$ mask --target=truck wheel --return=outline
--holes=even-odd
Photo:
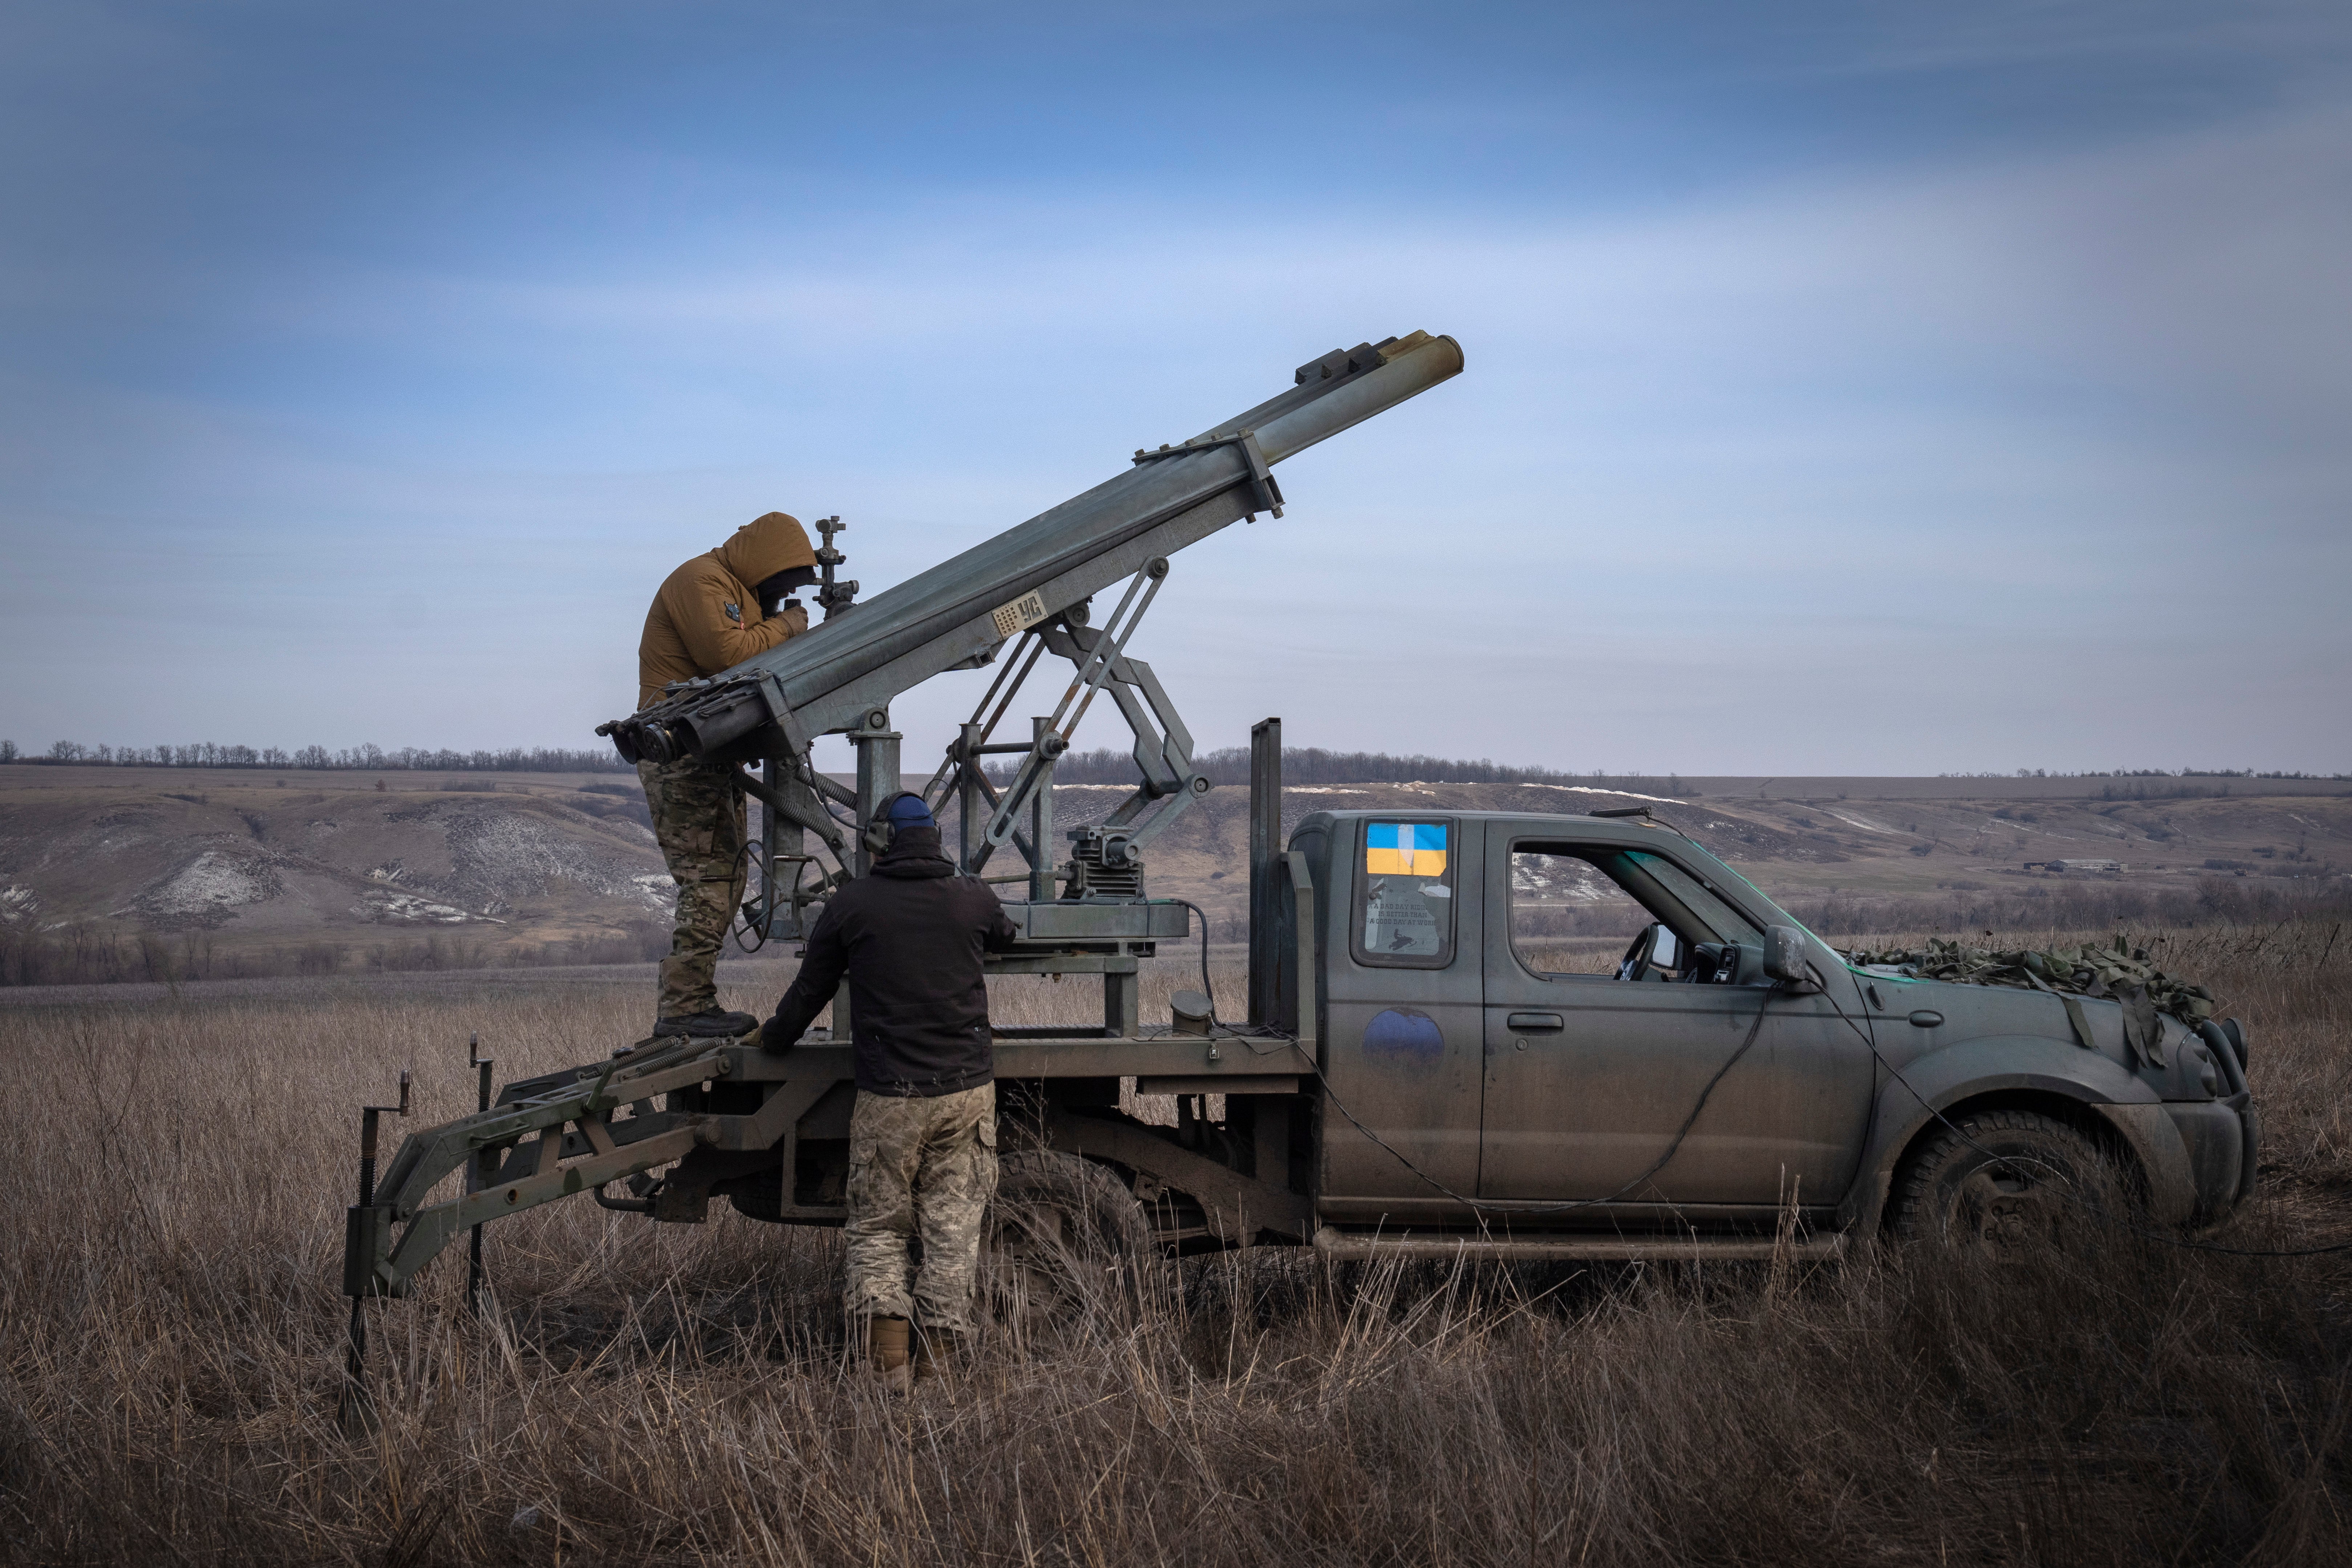
[[[1151,1234],[1140,1205],[1110,1171],[1073,1154],[1032,1150],[1007,1155],[1000,1162],[998,1188],[984,1222],[979,1286],[990,1319],[1009,1328],[1039,1329],[1070,1321],[1128,1299],[1128,1286],[1151,1252]]]
[[[1895,1183],[1895,1229],[1901,1240],[1953,1240],[1997,1255],[2085,1240],[2123,1211],[2123,1188],[2109,1160],[2087,1136],[2072,1126],[2036,1112],[1999,1110],[1970,1113],[1937,1129],[1904,1163]]]

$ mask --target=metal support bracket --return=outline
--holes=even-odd
[[[1050,718],[1041,726],[1017,774],[996,803],[982,841],[992,850],[1013,839],[1024,810],[1049,775],[1054,758],[1066,748],[1095,696],[1108,689],[1136,738],[1134,755],[1143,776],[1137,793],[1113,813],[1106,827],[1133,827],[1121,837],[1137,846],[1155,834],[1207,786],[1192,763],[1192,739],[1148,665],[1127,658],[1125,648],[1168,574],[1167,559],[1156,556],[1140,568],[1103,627],[1093,627],[1066,613],[1037,629],[1043,647],[1076,665],[1075,678]],[[1148,805],[1173,799],[1144,823],[1136,822]]]
[[[1244,459],[1246,483],[1253,502],[1246,518],[1253,522],[1257,510],[1266,510],[1276,519],[1282,518],[1285,500],[1253,430],[1245,429],[1228,434],[1195,437],[1179,445],[1164,444],[1155,450],[1138,448],[1132,460],[1135,465],[1187,455],[1220,446],[1234,446]]]

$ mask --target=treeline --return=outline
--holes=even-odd
[[[609,748],[581,750],[552,748],[515,748],[467,751],[405,747],[392,751],[372,744],[332,751],[318,744],[292,750],[203,742],[147,747],[97,745],[58,740],[38,757],[22,752],[13,741],[0,740],[0,763],[285,770],[571,773],[634,771]]]
[[[1983,779],[2007,778],[2032,779],[2056,778],[2172,779],[2251,779],[2335,782],[2352,779],[2352,774],[2311,773],[2300,771],[2272,771],[2182,768],[2175,769],[2055,770],[2019,768],[2011,772],[1938,773],[1938,778]]]
[[[1600,772],[1578,773],[1538,767],[1502,764],[1485,759],[1469,761],[1426,756],[1286,747],[1281,760],[1285,785],[1378,783],[1519,784],[1593,786],[1672,795],[1694,795],[1678,776],[1612,775]],[[1106,749],[1066,753],[1055,765],[1055,781],[1063,784],[1134,784],[1139,776],[1131,751]],[[1250,752],[1247,747],[1227,747],[1195,756],[1195,764],[1213,784],[1245,785],[1249,781]],[[991,763],[986,771],[999,784],[1011,781],[1020,759]]]

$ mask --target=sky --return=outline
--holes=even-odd
[[[18,742],[581,746],[634,703],[635,640],[661,577],[764,510],[843,517],[851,574],[871,594],[1114,475],[1136,447],[1181,438],[1272,395],[1325,351],[1421,329],[1460,340],[1465,374],[1281,466],[1289,510],[1185,551],[1136,640],[1206,749],[1279,713],[1291,743],[1615,771],[1797,775],[2196,766],[2352,772],[2352,13],[2338,4],[1345,4],[747,5],[26,3],[0,16],[0,731]],[[899,700],[908,768],[926,770],[987,677],[949,675]],[[1106,707],[1076,743],[1126,744]]]

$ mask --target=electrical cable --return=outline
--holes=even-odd
[[[1360,1120],[1333,1089],[1324,1070],[1293,1040],[1286,1041],[1290,1049],[1301,1058],[1332,1105],[1351,1126],[1419,1179],[1451,1200],[1478,1211],[1528,1215],[1550,1215],[1612,1203],[1656,1175],[1678,1152],[1719,1082],[1754,1045],[1773,993],[1767,990],[1742,1044],[1706,1083],[1691,1111],[1662,1155],[1646,1170],[1609,1195],[1554,1205],[1498,1204],[1465,1197],[1424,1170]],[[2029,1163],[2014,1155],[1999,1155],[1986,1149],[1934,1107],[1881,1052],[1869,1034],[1846,1015],[1816,965],[1806,965],[1839,1018],[1861,1038],[1875,1060],[1944,1126],[1989,1160],[2011,1168]],[[2137,1234],[2179,1247],[2242,1257],[2294,1258],[2325,1255],[2352,1250],[2352,1242],[2297,1249],[2242,1248],[2168,1235],[2124,1223]],[[1204,920],[1201,960],[1204,988],[1208,982],[1206,928]],[[1223,1027],[1247,1045],[1247,1037],[1231,1026],[1215,1023],[1212,994],[1212,1027]]]
[[[1862,1040],[1875,1060],[1928,1112],[1966,1144],[1999,1165],[2013,1168],[2032,1164],[2048,1165],[2046,1162],[2034,1162],[2014,1155],[2000,1155],[1984,1148],[1935,1106],[1880,1052],[1872,1035],[1845,1014],[1818,967],[1809,961],[1807,966],[1839,1017]],[[2308,1248],[2276,1249],[2236,1247],[2165,1234],[2137,1226],[2119,1216],[2102,1215],[2138,1235],[2178,1247],[2242,1257],[2292,1258],[2319,1256],[2352,1250],[2352,1241]],[[2063,1172],[2058,1172],[2055,1191],[2097,1214],[2095,1207],[2067,1190],[2069,1184]]]
[[[1288,1047],[1304,1061],[1335,1109],[1367,1139],[1390,1154],[1410,1173],[1449,1199],[1477,1211],[1530,1215],[1556,1214],[1612,1203],[1656,1175],[1677,1153],[1717,1087],[1755,1043],[1774,990],[1765,991],[1745,1040],[1708,1080],[1685,1120],[1656,1162],[1609,1195],[1544,1205],[1485,1202],[1461,1194],[1413,1163],[1353,1114],[1333,1089],[1323,1069],[1291,1039]],[[1998,1155],[1983,1148],[1941,1112],[1881,1053],[1872,1036],[1845,1013],[1819,967],[1809,960],[1805,965],[1840,1020],[1857,1035],[1876,1061],[1942,1124],[1979,1153],[2002,1165],[2012,1167],[2028,1163],[2013,1155]],[[2316,1256],[2352,1250],[2352,1242],[2300,1249],[2242,1248],[2169,1236],[2124,1223],[2137,1234],[2179,1247],[2238,1256],[2284,1258]],[[1186,900],[1171,900],[1201,920],[1200,969],[1213,1031],[1222,1028],[1247,1045],[1248,1036],[1216,1020],[1214,993],[1210,980],[1208,918],[1199,907]]]
[[[736,920],[733,923],[732,935],[738,948],[748,956],[763,949],[769,939],[765,931],[761,931],[759,943],[746,946],[743,936],[753,928],[751,916],[739,907]],[[747,881],[749,865],[757,863],[764,857],[764,842],[759,839],[747,838],[738,857],[737,871],[744,875]],[[762,892],[763,900],[772,895],[763,883]]]
[[[1612,1203],[1656,1175],[1679,1151],[1717,1087],[1756,1042],[1772,992],[1765,991],[1745,1039],[1707,1081],[1690,1112],[1664,1152],[1649,1167],[1608,1196],[1537,1206],[1513,1203],[1489,1203],[1459,1194],[1424,1170],[1381,1138],[1351,1112],[1332,1089],[1321,1068],[1291,1040],[1290,1048],[1303,1058],[1336,1110],[1359,1131],[1394,1158],[1412,1173],[1450,1199],[1477,1210],[1504,1214],[1549,1215]],[[1201,920],[1200,968],[1213,1031],[1224,1026],[1217,1019],[1208,963],[1209,931],[1206,913],[1187,900],[1171,900]]]
[[[1210,1011],[1209,1017],[1213,1031],[1220,1026],[1215,1014],[1215,997],[1210,976],[1209,959],[1209,919],[1199,907],[1186,900],[1167,900],[1189,910],[1201,921],[1201,934],[1199,961],[1203,991]]]
[[[1647,1169],[1608,1195],[1552,1205],[1486,1202],[1459,1194],[1413,1163],[1354,1115],[1333,1090],[1324,1071],[1292,1040],[1291,1048],[1308,1067],[1335,1109],[1370,1141],[1391,1155],[1404,1168],[1451,1200],[1480,1211],[1519,1215],[1551,1215],[1613,1203],[1654,1177],[1679,1151],[1717,1087],[1756,1042],[1773,992],[1767,990],[1763,995],[1745,1039],[1706,1084],[1687,1117],[1664,1151]]]

